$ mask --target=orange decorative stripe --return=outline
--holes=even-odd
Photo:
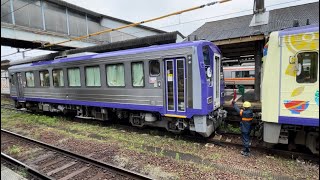
[[[242,118],[243,121],[249,121],[253,120],[253,118]]]
[[[187,116],[176,115],[172,114],[164,114],[164,116],[168,117],[181,118],[186,118]]]
[[[239,80],[237,81],[251,80],[255,80],[255,78],[226,78],[223,80],[228,81],[232,81]]]

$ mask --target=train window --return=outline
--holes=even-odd
[[[13,85],[15,85],[15,81],[14,74],[13,74],[11,75],[10,76],[10,83]]]
[[[249,72],[250,71],[243,71],[242,74],[243,72],[243,77],[250,77]]]
[[[122,64],[114,64],[110,65],[106,65],[107,82],[108,86],[115,87],[123,87],[125,86],[124,69],[124,65]]]
[[[68,82],[70,87],[77,87],[81,86],[80,73],[80,69],[78,68],[69,68],[68,70],[67,68],[68,78]]]
[[[53,86],[56,87],[62,87],[64,86],[64,82],[63,71],[62,69],[54,69],[53,71],[52,69],[53,82]]]
[[[45,71],[39,71],[40,81],[40,86],[43,87],[49,87],[50,85],[49,75],[49,71],[47,70],[43,70]]]
[[[236,77],[239,78],[246,77],[250,77],[249,72],[250,71],[236,71]]]
[[[209,48],[210,50],[209,46],[204,46],[203,48],[203,52],[204,64],[206,65],[210,65],[210,57]]]
[[[297,71],[296,81],[299,83],[314,83],[317,81],[318,67],[318,53],[316,52],[302,52],[297,55],[298,59],[298,73]]]
[[[87,67],[85,68],[86,76],[86,86],[97,87],[101,86],[100,69],[100,67],[98,66],[95,66],[91,67]]]
[[[236,74],[236,78],[238,78],[242,77],[242,71],[237,71]]]
[[[144,85],[144,63],[142,62],[134,62],[131,64],[131,68],[132,84],[133,87],[143,87]]]
[[[249,76],[251,77],[255,77],[255,71],[249,71]]]
[[[29,87],[35,87],[34,79],[34,75],[33,72],[27,72],[25,73],[26,77],[26,86]]]
[[[160,74],[160,64],[158,60],[153,60],[149,61],[149,75],[152,76],[159,76]]]

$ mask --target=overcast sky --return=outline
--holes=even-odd
[[[89,0],[65,0],[65,1],[96,12],[121,19],[134,22],[141,21],[164,15],[181,10],[211,2],[210,0]],[[177,30],[186,36],[190,34],[206,22],[240,16],[248,14],[252,14],[253,0],[232,0],[232,1],[200,9],[173,17],[167,18],[166,19],[145,24],[144,25],[167,31],[173,31]],[[284,7],[291,6],[313,2],[317,2],[319,0],[265,0],[265,5],[267,10],[277,9]],[[4,55],[16,52],[16,48],[5,47],[1,46],[1,54]],[[26,57],[36,56],[42,54],[49,53],[35,50],[26,53]],[[22,59],[22,54],[15,54],[17,55],[8,56],[1,59]]]

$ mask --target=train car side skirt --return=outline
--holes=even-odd
[[[53,99],[43,98],[29,97],[25,97],[25,101],[31,101],[41,103],[65,104],[83,106],[103,107],[108,108],[115,108],[133,110],[139,110],[144,111],[157,112],[164,116],[169,116],[174,117],[171,115],[175,115],[176,118],[190,118],[194,116],[195,115],[205,115],[207,114],[203,114],[201,109],[193,109],[187,108],[187,111],[186,116],[177,114],[165,114],[164,111],[164,107],[162,106],[138,105],[134,104],[108,103],[104,102],[89,101],[86,101],[66,99]],[[19,100],[19,98],[17,97],[12,96],[11,98],[15,100]]]
[[[313,118],[309,118],[295,117],[283,116],[279,116],[279,123],[282,124],[291,124],[295,125],[312,126],[319,126],[319,119]]]

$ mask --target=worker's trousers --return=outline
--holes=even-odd
[[[243,152],[250,152],[250,148],[249,150],[250,144],[250,139],[251,125],[251,121],[241,121],[240,123],[240,127],[242,136],[242,140],[244,148]]]

